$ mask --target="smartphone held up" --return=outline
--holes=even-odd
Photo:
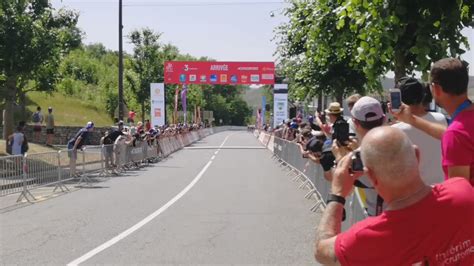
[[[402,104],[401,93],[402,92],[398,89],[390,89],[390,98],[391,108],[393,112],[399,112]]]

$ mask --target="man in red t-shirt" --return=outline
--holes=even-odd
[[[400,129],[389,127],[380,127],[372,130],[363,139],[361,147],[361,156],[365,172],[377,192],[387,204],[387,208],[381,215],[368,218],[354,225],[345,232],[341,233],[341,221],[345,199],[353,189],[354,175],[350,172],[353,154],[346,155],[338,164],[331,184],[332,192],[329,196],[326,208],[318,228],[316,239],[315,257],[319,262],[324,264],[369,266],[374,265],[463,265],[474,266],[474,189],[465,178],[454,178],[431,187],[422,182],[418,168],[419,151]]]
[[[429,122],[419,117],[414,116],[408,106],[402,105],[401,112],[392,114],[398,119],[415,127],[423,131],[433,137],[441,140],[442,148],[442,164],[446,179],[453,177],[463,177],[469,180],[474,187],[474,104],[469,100],[467,92],[469,77],[468,72],[467,63],[455,58],[445,58],[434,63],[430,73],[430,86],[433,97],[438,105],[444,108],[449,114],[451,118],[448,128],[443,125]]]

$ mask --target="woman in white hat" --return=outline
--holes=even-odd
[[[344,110],[338,102],[331,102],[326,110],[325,108],[325,113],[328,117],[328,119],[327,123],[323,123],[319,117],[317,117],[317,122],[321,129],[328,138],[331,138],[332,136],[333,131],[332,126],[337,120],[343,119],[343,110]]]

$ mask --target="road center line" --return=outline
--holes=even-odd
[[[112,246],[136,231],[151,221],[165,211],[181,198],[200,180],[203,175],[207,170],[212,163],[213,158],[215,158],[215,154],[207,163],[193,180],[179,193],[164,205],[160,208],[139,222],[123,232],[104,243],[80,257],[67,264],[67,265],[74,266],[84,262],[106,249]],[[218,149],[222,148],[228,139],[232,134],[226,137]]]

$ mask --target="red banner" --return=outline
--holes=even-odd
[[[274,84],[275,74],[275,67],[274,62],[214,62],[192,61],[169,61],[165,63],[165,83],[170,84],[255,84]]]

